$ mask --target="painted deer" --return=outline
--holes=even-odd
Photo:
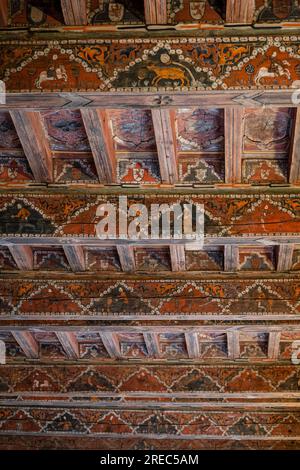
[[[147,69],[154,72],[156,76],[153,82],[153,85],[158,85],[161,80],[179,80],[182,87],[183,86],[187,83],[187,80],[184,71],[174,67],[162,67],[152,64],[147,66]]]

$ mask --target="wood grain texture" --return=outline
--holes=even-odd
[[[114,332],[108,331],[103,331],[103,330],[99,333],[104,346],[107,351],[107,352],[111,358],[120,358],[121,356],[120,345],[117,336]]]
[[[123,271],[126,272],[134,272],[136,268],[135,258],[134,253],[134,248],[130,246],[117,245],[117,250],[121,266]]]
[[[255,6],[255,0],[227,0],[226,5],[226,22],[234,24],[252,24],[254,20]]]
[[[32,270],[33,268],[33,253],[31,247],[27,245],[9,245],[9,250],[16,264],[21,271],[28,270]]]
[[[289,182],[292,184],[300,184],[300,112],[298,107],[294,111],[294,122],[292,138],[290,157],[290,163]]]
[[[64,252],[66,256],[72,270],[72,271],[77,272],[81,272],[85,271],[86,268],[85,263],[84,251],[82,246],[78,245],[65,245],[64,248]]]
[[[8,0],[1,0],[0,5],[0,27],[6,27],[8,24]]]
[[[159,358],[161,355],[160,344],[159,346],[158,336],[156,332],[144,332],[143,335],[147,350],[149,355],[155,358]]]
[[[191,359],[196,359],[200,357],[200,352],[198,334],[197,332],[192,332],[188,331],[186,332],[185,333],[185,338],[188,355]]]
[[[87,25],[87,0],[61,0],[61,5],[65,23],[67,25]]]
[[[239,331],[237,330],[227,331],[227,338],[228,356],[233,360],[238,359],[240,356],[240,350],[239,335]]]
[[[41,182],[52,182],[53,178],[53,174],[52,157],[50,148],[42,122],[42,118],[39,112],[21,111],[13,110],[10,114],[16,129],[24,151],[36,181]]]
[[[97,109],[82,109],[81,112],[86,131],[93,155],[100,183],[113,183],[116,178],[116,163],[110,127],[109,126],[109,116],[106,111]]]
[[[144,0],[145,18],[145,20],[146,24],[153,25],[167,24],[167,0]]]
[[[170,245],[170,251],[171,261],[172,271],[178,271],[178,272],[187,270],[186,269],[185,258],[185,247],[182,245]]]
[[[281,244],[278,246],[277,255],[277,271],[279,272],[283,272],[291,270],[293,257],[294,245],[292,244]]]
[[[242,150],[243,126],[243,108],[232,107],[232,108],[225,108],[225,183],[236,184],[241,182],[241,154]]]
[[[65,352],[69,358],[75,359],[79,358],[79,351],[78,342],[74,333],[66,331],[58,331],[57,330],[56,335],[62,346]]]
[[[178,180],[178,173],[176,151],[174,112],[167,109],[152,109],[152,116],[156,141],[160,168],[161,178],[164,183],[175,184]]]
[[[39,356],[39,346],[31,332],[26,331],[22,331],[14,330],[12,334],[14,338],[21,348],[27,357],[33,359],[37,359]]]

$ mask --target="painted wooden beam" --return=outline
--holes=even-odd
[[[117,334],[113,332],[109,331],[105,330],[107,331],[101,331],[99,334],[103,343],[104,346],[108,353],[111,358],[121,358],[120,344],[119,341]]]
[[[183,245],[170,245],[170,253],[171,261],[172,271],[176,271],[180,272],[186,270],[185,257],[185,246]]]
[[[0,27],[6,27],[8,24],[8,0],[1,0],[0,3]]]
[[[24,331],[12,330],[11,333],[13,336],[15,340],[19,345],[27,357],[33,359],[38,359],[39,357],[39,346],[32,333],[28,331]]]
[[[154,332],[144,332],[143,335],[147,350],[150,357],[158,358],[161,356],[161,352],[159,343],[158,338],[158,333]]]
[[[6,99],[6,103],[0,106],[1,110],[23,109],[26,110],[42,110],[46,108],[50,110],[82,108],[91,109],[123,108],[127,106],[135,107],[138,103],[139,109],[154,109],[161,104],[165,104],[171,109],[175,109],[179,107],[193,107],[197,102],[197,107],[212,108],[225,108],[234,106],[249,107],[265,106],[290,107],[292,102],[292,96],[296,89],[265,90],[226,90],[226,94],[223,90],[209,90],[193,92],[173,91],[168,93],[160,91],[154,93],[148,92],[108,92],[102,93],[75,91],[71,93],[53,92],[24,92],[7,94]]]
[[[281,244],[278,246],[277,257],[277,271],[279,272],[290,271],[292,267],[292,261],[293,257],[294,245],[292,244]]]
[[[84,250],[82,246],[80,245],[68,245],[68,244],[63,246],[64,252],[65,254],[72,271],[77,272],[82,272],[86,270],[85,261]]]
[[[239,331],[235,330],[231,330],[233,331],[227,331],[227,339],[228,357],[233,360],[238,359],[240,356],[240,350],[239,335]]]
[[[126,245],[117,245],[117,250],[120,262],[121,267],[124,272],[131,272],[135,271],[136,267],[134,252],[134,248],[132,246]]]
[[[195,358],[195,359],[200,357],[200,349],[198,333],[196,332],[191,332],[187,331],[189,332],[185,332],[185,338],[187,350],[189,358]]]
[[[67,25],[87,25],[87,0],[61,0],[61,5],[65,23]]]
[[[144,0],[145,18],[145,23],[150,25],[154,25],[167,24],[167,0]]]
[[[80,357],[79,348],[78,342],[76,336],[73,332],[65,331],[58,331],[57,330],[56,335],[62,346],[69,359],[77,359]]]
[[[115,154],[109,121],[109,116],[107,111],[98,109],[82,109],[81,113],[89,141],[93,155],[100,183],[112,183],[116,181],[116,159]]]
[[[300,184],[300,109],[297,107],[294,111],[294,120],[292,136],[291,142],[290,161],[289,182],[292,184]]]
[[[255,6],[255,0],[227,0],[226,5],[226,23],[235,24],[252,24],[254,20]]]
[[[16,264],[21,271],[29,270],[33,270],[33,253],[31,247],[27,245],[10,245],[8,248]]]
[[[281,332],[275,331],[273,331],[268,333],[268,358],[270,359],[277,360],[279,355]]]
[[[10,113],[12,119],[21,143],[36,181],[41,182],[53,182],[53,171],[52,156],[50,148],[42,122],[42,115],[38,112],[13,110]]]
[[[224,271],[227,272],[234,272],[238,270],[239,266],[239,247],[235,245],[225,245],[224,248]]]
[[[229,184],[234,184],[241,183],[241,158],[243,134],[243,108],[235,107],[230,107],[225,109],[224,113],[225,121],[225,182]]]
[[[213,237],[207,236],[204,240],[204,247],[226,245],[263,247],[289,243],[300,244],[300,236],[294,235],[278,235],[274,236],[272,234],[260,236]],[[13,236],[0,236],[0,246],[5,246],[10,244],[17,245],[28,245],[47,246],[51,245],[56,246],[64,246],[72,243],[72,236],[62,238],[58,236],[52,236],[38,237],[30,235],[25,237],[17,235]],[[145,246],[150,247],[172,245],[185,245],[190,251],[194,249],[199,249],[199,245],[195,244],[194,246],[185,239],[180,240],[160,239],[151,239],[148,242],[142,239],[133,241],[135,246]],[[76,236],[76,243],[83,246],[112,247],[116,246],[116,241],[108,239],[101,239],[93,237]],[[128,241],[124,240],[118,239],[118,245],[128,245]],[[22,197],[26,197],[24,192]]]
[[[163,183],[174,184],[178,181],[178,172],[176,152],[175,120],[175,115],[173,110],[165,109],[152,109],[152,116],[156,141],[161,177]]]

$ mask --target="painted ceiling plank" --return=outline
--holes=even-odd
[[[291,147],[290,158],[290,169],[289,182],[292,184],[300,184],[300,111],[298,107],[294,111],[294,121],[292,141]]]
[[[87,25],[87,0],[61,0],[61,5],[65,23],[67,25]]]
[[[95,109],[88,109],[87,108],[80,110],[93,155],[100,183],[113,183],[116,179],[116,159],[115,154],[109,122],[109,115],[105,110]]]
[[[53,182],[53,169],[52,156],[50,148],[42,122],[42,117],[39,112],[12,110],[10,114],[16,129],[17,133],[33,174],[37,182]]]
[[[14,338],[21,348],[27,357],[33,359],[38,359],[39,357],[39,346],[32,333],[28,331],[24,331],[12,330],[11,332]]]
[[[134,248],[131,246],[121,245],[117,245],[117,250],[120,262],[121,267],[124,272],[131,272],[135,271],[136,267],[134,252]]]
[[[80,357],[79,348],[78,342],[76,336],[73,332],[65,331],[58,331],[57,330],[56,335],[62,346],[69,359],[77,359]]]
[[[178,173],[176,153],[175,125],[174,112],[168,109],[152,109],[152,116],[155,135],[159,161],[161,177],[163,183],[174,184],[178,181]]]
[[[8,248],[16,264],[21,271],[32,270],[33,270],[33,253],[31,247],[27,245],[10,245]]]
[[[144,0],[145,16],[145,20],[146,24],[150,25],[154,25],[167,24],[167,0]]]
[[[226,23],[235,24],[252,24],[254,20],[255,6],[255,0],[227,0],[226,5]]]
[[[230,107],[225,109],[224,113],[225,115],[225,182],[229,184],[236,184],[241,183],[241,154],[242,150],[243,128],[243,109],[236,107]]]
[[[85,261],[84,250],[82,246],[80,245],[71,245],[67,244],[63,246],[64,252],[68,261],[73,272],[82,272],[86,270]]]
[[[292,267],[293,254],[294,250],[294,244],[281,244],[278,246],[277,259],[277,271],[279,272],[290,271]]]

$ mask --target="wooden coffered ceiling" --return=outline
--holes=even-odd
[[[87,449],[299,449],[300,435],[298,348],[300,340],[300,202],[299,112],[297,82],[300,76],[299,30],[299,5],[297,1],[148,1],[142,2],[50,1],[0,2],[0,78],[6,86],[5,102],[0,105],[0,339],[6,347],[6,363],[0,366],[0,449],[76,448]],[[96,237],[97,207],[104,202],[117,203],[119,195],[127,196],[128,204],[142,202],[149,208],[152,203],[195,202],[205,205],[205,241],[201,249],[185,241],[159,239],[134,241],[102,240]]]

